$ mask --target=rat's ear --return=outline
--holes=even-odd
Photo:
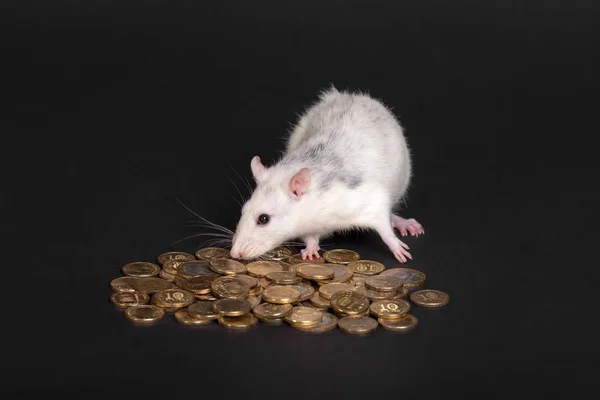
[[[251,161],[251,168],[254,178],[256,182],[260,181],[266,170],[266,168],[261,162],[261,160],[259,156],[255,156]]]
[[[305,193],[310,185],[311,181],[311,177],[308,168],[303,168],[291,178],[289,185],[290,194],[298,199]]]

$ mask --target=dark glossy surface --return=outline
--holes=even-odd
[[[58,394],[88,399],[139,398],[209,397],[204,388],[221,391],[224,398],[391,398],[433,399],[467,397],[511,399],[522,394],[575,397],[598,383],[597,281],[598,172],[597,149],[591,142],[598,136],[598,5],[581,1],[474,2],[402,1],[335,2],[306,0],[292,3],[158,1],[102,2],[27,2],[0,6],[3,80],[2,211],[3,255],[10,296],[3,326],[6,349],[2,354],[3,398],[43,398]],[[415,260],[406,265],[428,275],[424,287],[448,292],[451,302],[441,309],[412,308],[419,326],[403,335],[381,329],[366,337],[356,337],[337,330],[315,336],[286,326],[262,324],[245,332],[232,332],[216,324],[192,328],[178,324],[170,312],[154,326],[135,326],[109,302],[111,280],[121,275],[120,268],[131,261],[153,261],[166,251],[194,252],[207,236],[171,243],[207,230],[185,224],[194,218],[175,198],[210,220],[233,229],[239,215],[238,194],[228,177],[248,194],[234,170],[251,183],[250,160],[257,153],[268,166],[277,158],[287,129],[327,84],[368,92],[385,101],[402,120],[414,157],[414,178],[404,214],[424,224],[425,236],[406,239]],[[324,239],[322,249],[349,248],[390,268],[400,266],[376,234],[356,233]],[[298,382],[313,377],[314,387]]]

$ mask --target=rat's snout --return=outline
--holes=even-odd
[[[245,254],[244,248],[247,247],[244,243],[234,238],[232,245],[232,248],[230,252],[231,257],[235,259],[243,259]]]
[[[230,254],[232,258],[237,259],[247,259],[252,258],[247,256],[251,253],[249,242],[238,243],[240,242],[233,244]]]
[[[232,249],[230,253],[231,257],[235,259],[243,259],[243,253],[238,250],[236,250]]]
[[[230,252],[231,257],[238,259],[242,259],[249,260],[257,257],[264,253],[262,246],[259,246],[255,241],[249,240],[238,240],[234,242],[232,248]]]

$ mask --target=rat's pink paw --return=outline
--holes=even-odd
[[[308,244],[306,248],[301,250],[302,259],[305,260],[307,259],[312,261],[313,257],[317,258],[321,258],[318,252],[321,248],[316,244]]]
[[[400,233],[402,236],[406,236],[409,234],[413,236],[417,236],[425,233],[423,228],[421,224],[414,219],[413,218],[409,219],[405,219],[395,215],[393,215],[392,219],[393,225]]]
[[[391,250],[395,257],[399,262],[403,263],[407,262],[407,258],[408,259],[412,260],[412,256],[408,251],[408,246],[399,239],[397,239],[393,244],[389,246],[390,250]]]

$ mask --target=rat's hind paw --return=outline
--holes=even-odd
[[[405,219],[396,215],[392,215],[392,221],[393,227],[399,231],[402,236],[406,236],[409,234],[413,236],[417,236],[425,233],[423,228],[421,224],[414,219],[413,218],[409,219]]]

